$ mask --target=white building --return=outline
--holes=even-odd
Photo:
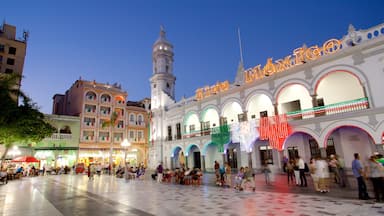
[[[173,72],[173,45],[165,39],[165,31],[161,30],[160,37],[153,46],[153,74],[151,78],[152,101],[151,144],[149,159],[149,167],[154,168],[161,160],[167,168],[175,168],[184,163],[189,167],[200,167],[206,170],[212,170],[214,161],[229,162],[232,167],[249,166],[257,170],[266,159],[281,169],[283,156],[290,158],[300,155],[307,161],[312,157],[326,157],[333,153],[344,157],[347,169],[351,167],[354,152],[359,152],[364,160],[375,151],[383,152],[384,110],[383,84],[384,80],[384,23],[366,30],[357,30],[350,26],[346,35],[340,39],[332,39],[321,44],[296,49],[291,53],[287,52],[287,57],[276,61],[269,59],[263,64],[244,70],[241,62],[234,83],[226,81],[196,90],[196,96],[176,102],[174,97],[175,79]],[[229,140],[225,137],[227,133],[211,135],[218,132],[217,127],[226,124],[230,127]],[[276,125],[271,116],[277,116],[279,121]],[[222,132],[227,128],[222,127]]]

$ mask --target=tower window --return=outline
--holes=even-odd
[[[155,85],[154,83],[153,88],[156,88],[156,84]]]
[[[14,47],[9,47],[9,52],[7,53],[15,55],[16,53],[16,48]]]
[[[170,86],[168,82],[166,85],[167,88],[170,88]]]

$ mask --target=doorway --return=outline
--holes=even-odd
[[[201,159],[200,152],[193,152],[194,166],[192,167],[197,168],[201,169]]]
[[[236,170],[237,166],[237,152],[236,148],[232,148],[234,149],[227,149],[227,150],[226,154],[228,163],[231,168],[235,168]]]

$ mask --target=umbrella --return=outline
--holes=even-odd
[[[17,157],[12,160],[12,162],[25,162],[29,163],[34,162],[39,162],[39,160],[32,156],[19,156],[21,157]]]

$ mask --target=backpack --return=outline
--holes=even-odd
[[[305,165],[304,172],[309,172],[309,168],[306,162]]]

